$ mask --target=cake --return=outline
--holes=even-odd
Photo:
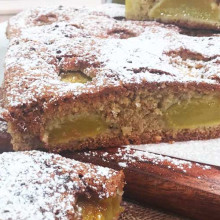
[[[4,106],[8,112],[4,116],[8,123],[8,131],[11,135],[14,150],[29,150],[42,148],[51,152],[59,152],[65,150],[77,150],[86,148],[109,147],[130,144],[141,144],[176,141],[197,140],[220,137],[220,58],[220,35],[216,33],[206,33],[190,31],[170,25],[164,25],[157,22],[141,21],[130,21],[123,18],[124,14],[121,6],[114,5],[103,9],[67,9],[63,7],[55,9],[38,9],[21,13],[9,21],[8,35],[10,43],[5,62],[4,99]],[[45,23],[37,23],[41,17]]]
[[[189,28],[201,29],[205,29],[220,30],[220,0],[134,0],[126,0],[126,18],[136,20],[156,20],[167,23],[172,23]]]
[[[83,219],[81,220],[98,219],[109,220],[118,219],[120,213],[123,209],[120,206],[124,181],[124,176],[122,172],[115,171],[111,169],[80,162],[62,157],[63,156],[36,151],[30,151],[28,152],[16,152],[0,154],[0,165],[1,169],[0,176],[0,219],[33,219],[40,220],[45,219],[49,220],[66,219]]]

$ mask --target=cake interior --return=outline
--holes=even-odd
[[[128,89],[122,92],[114,89],[102,96],[95,96],[95,98],[90,94],[88,99],[82,101],[70,99],[53,107],[52,111],[44,114],[40,129],[32,125],[27,117],[25,119],[30,126],[27,133],[16,130],[16,124],[9,122],[8,131],[12,134],[15,150],[28,150],[28,149],[37,147],[47,148],[51,151],[72,150],[77,150],[85,148],[89,148],[106,147],[132,143],[133,144],[150,143],[171,141],[192,140],[204,139],[218,137],[219,132],[216,132],[220,126],[220,93],[207,89],[199,89],[198,85],[189,89],[184,86],[177,89],[176,85],[170,86],[165,85],[151,89],[148,85],[139,85],[139,89]],[[65,79],[67,83],[86,83],[84,74],[79,73],[68,73]]]
[[[193,98],[190,100],[185,100],[175,104],[169,107],[165,113],[165,119],[167,123],[168,127],[176,129],[194,129],[198,127],[212,126],[216,126],[220,124],[220,111],[219,113],[220,105],[220,97],[216,96],[203,96],[199,98]]]
[[[161,0],[157,1],[153,0],[136,0],[138,1],[127,0],[126,5],[126,15],[128,19],[137,19],[142,20],[149,19],[159,19],[172,22],[177,20],[188,21],[189,19],[196,22],[202,22],[207,23],[211,22],[220,23],[220,8],[216,1],[212,0],[192,0],[194,1],[186,0]]]
[[[188,0],[161,0],[152,8],[149,15],[153,18],[157,19],[157,18],[176,19],[180,18],[185,20],[189,18],[191,19],[209,21],[219,22],[220,20],[220,9],[215,1],[205,0],[196,0],[192,1]]]
[[[78,206],[81,211],[83,220],[107,220],[118,219],[118,218],[120,214],[124,209],[120,206],[121,200],[121,196],[118,195],[114,197],[110,197],[106,199],[102,199],[102,200],[96,198],[96,199],[93,198],[89,199],[82,196],[78,199]]]
[[[99,115],[91,114],[85,114],[81,113],[83,114],[70,115],[54,122],[52,126],[48,131],[48,135],[44,136],[44,141],[48,142],[50,145],[54,145],[67,143],[71,141],[79,140],[87,138],[93,138],[102,133],[106,130],[108,125],[107,124]]]
[[[124,138],[131,139],[136,136],[150,134],[158,136],[163,133],[172,134],[174,138],[176,134],[186,129],[190,132],[197,131],[202,131],[206,129],[214,129],[220,125],[220,94],[205,92],[185,90],[184,89],[180,92],[171,90],[172,88],[163,89],[152,92],[148,92],[145,88],[135,91],[130,91],[125,95],[104,98],[84,105],[84,103],[77,103],[77,108],[68,103],[61,115],[55,115],[53,120],[49,119],[45,125],[44,133],[41,136],[43,142],[52,147],[68,145],[75,149],[75,147],[86,140],[94,142],[96,139],[103,143],[107,140],[118,137],[122,139]],[[152,139],[150,142],[154,142]]]
[[[216,96],[202,96],[200,97],[192,98],[172,103],[168,108],[155,108],[153,113],[147,116],[143,114],[142,130],[140,126],[136,131],[145,132],[155,130],[162,128],[165,130],[171,129],[177,131],[180,129],[201,129],[205,127],[214,127],[220,125],[220,114],[219,110],[220,106],[220,97]],[[87,138],[95,138],[100,135],[111,136],[111,127],[117,130],[118,135],[129,133],[130,134],[135,127],[127,121],[130,120],[135,121],[135,114],[139,113],[138,109],[133,109],[133,114],[126,120],[128,127],[124,123],[124,127],[120,127],[121,121],[116,122],[114,119],[112,122],[107,121],[100,115],[93,113],[72,114],[51,123],[49,128],[46,131],[47,135],[44,136],[44,141],[51,145],[67,144],[68,142],[75,141],[82,141]],[[126,113],[121,108],[120,113],[126,118]],[[158,118],[156,122],[152,123],[158,114]],[[140,122],[140,118],[136,117],[138,122]]]
[[[91,81],[92,79],[86,75],[81,72],[77,71],[70,71],[68,72],[62,73],[60,74],[61,80],[61,81],[65,82],[76,83],[85,83]]]

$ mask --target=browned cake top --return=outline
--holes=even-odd
[[[114,170],[80,162],[62,157],[58,155],[45,153],[36,151],[30,152],[3,153],[0,156],[0,219],[69,219],[71,216],[76,218],[80,216],[80,210],[77,206],[77,199],[78,195],[97,196],[100,198],[107,198],[116,195],[118,187],[123,187],[123,174]]]
[[[83,94],[99,93],[107,88],[120,87],[128,85],[145,83],[150,84],[156,83],[160,84],[177,82],[184,84],[191,82],[193,83],[210,85],[219,88],[220,64],[220,51],[219,34],[195,35],[191,36],[191,33],[173,26],[165,25],[154,22],[147,22],[130,21],[117,19],[123,17],[123,6],[114,5],[109,8],[105,5],[102,13],[101,6],[98,10],[82,9],[40,9],[24,12],[11,20],[8,33],[16,33],[20,36],[12,38],[6,59],[5,85],[6,89],[6,107],[15,107],[24,104],[29,104],[43,100],[43,107],[47,108],[49,104],[56,102],[62,97],[75,98]],[[81,71],[92,78],[92,81],[85,83],[68,83],[60,81],[60,73],[71,71]],[[14,31],[16,24],[18,28]]]

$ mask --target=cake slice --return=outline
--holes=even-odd
[[[136,20],[158,20],[162,22],[169,23],[174,23],[189,28],[196,28],[207,29],[220,30],[220,2],[217,0],[134,0],[126,0],[126,18]]]
[[[138,146],[130,145],[130,146],[114,148],[93,150],[89,151],[73,152],[65,152],[64,156],[76,159],[80,161],[93,163],[97,165],[105,166],[117,169],[123,169],[125,176],[126,185],[125,190],[125,197],[143,204],[157,207],[167,211],[174,212],[191,219],[208,220],[206,219],[219,220],[220,208],[220,166],[211,166],[193,161],[189,161],[159,154],[149,153],[150,149],[145,146]],[[141,218],[133,218],[138,220],[151,219],[156,219],[145,214]],[[189,150],[195,143],[185,143],[188,148],[185,150]],[[182,143],[175,143],[177,146]],[[125,212],[122,216],[127,213],[125,207]],[[220,141],[215,141],[216,145]],[[169,147],[174,150],[174,146]],[[213,143],[213,141],[206,141],[209,142]],[[137,212],[136,216],[139,216]]]
[[[0,219],[57,219],[72,219],[93,220],[97,219],[109,220],[118,219],[119,215],[123,209],[120,205],[123,190],[124,180],[124,176],[122,172],[115,171],[111,169],[84,163],[62,157],[58,155],[45,153],[36,151],[24,152],[6,153],[0,154],[0,165],[1,169],[0,176]]]
[[[107,13],[105,8],[105,12],[87,13],[77,11],[77,16],[68,20],[45,25],[22,28],[18,37],[12,37],[6,58],[4,88],[4,106],[9,112],[4,116],[8,123],[8,130],[12,137],[12,143],[15,150],[28,150],[40,148],[55,152],[87,148],[108,147],[129,144],[137,144],[204,139],[220,137],[220,71],[220,54],[219,34],[188,33],[184,30],[175,26],[165,25],[156,22],[120,20],[108,14],[115,14],[113,9]],[[42,9],[41,16],[46,9]]]

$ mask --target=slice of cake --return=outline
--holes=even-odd
[[[77,11],[77,16],[66,21],[20,29],[19,37],[12,37],[6,58],[4,102],[4,107],[10,112],[4,116],[8,122],[8,130],[12,137],[13,146],[15,150],[28,150],[40,147],[51,151],[74,150],[78,149],[116,146],[126,144],[134,144],[205,139],[220,137],[220,51],[220,34],[189,33],[182,29],[173,26],[160,24],[156,22],[120,20],[108,14],[115,14],[111,7],[111,12],[98,12],[86,13]],[[38,17],[37,13],[43,14],[46,9],[39,10],[33,16]],[[18,15],[18,21],[25,23],[27,17],[22,21],[22,16]],[[15,27],[11,23],[11,28]]]
[[[220,4],[219,0],[126,0],[126,18],[136,20],[158,20],[167,23],[174,23],[189,28],[196,28],[207,29],[220,30]]]
[[[123,190],[124,180],[124,176],[122,172],[115,171],[111,169],[84,163],[62,157],[58,155],[45,153],[36,151],[26,152],[6,153],[0,154],[0,166],[1,170],[0,175],[0,219],[55,219],[69,219],[73,220],[78,219],[86,220],[93,219],[97,219],[109,220],[118,219],[119,215],[123,209],[120,205]]]

